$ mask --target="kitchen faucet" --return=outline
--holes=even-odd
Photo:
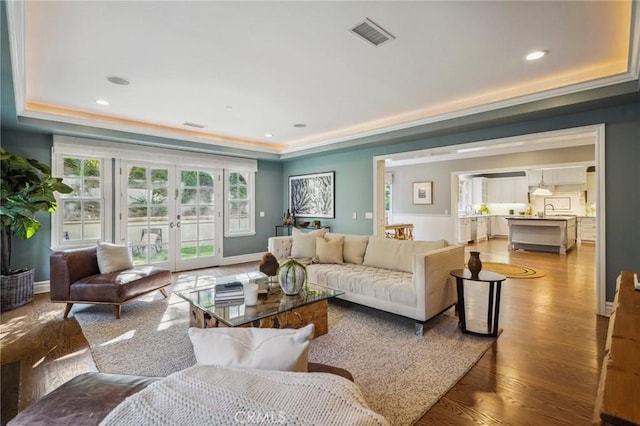
[[[551,207],[551,210],[554,211],[555,211],[555,209],[553,205],[551,204],[545,204],[543,210],[544,210],[543,212],[543,216],[546,217],[547,213],[546,215],[547,207]]]

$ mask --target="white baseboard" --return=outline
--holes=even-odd
[[[259,253],[254,253],[235,256],[224,257],[222,261],[222,265],[224,266],[237,264],[249,262],[260,261],[266,252],[261,252]]]
[[[35,282],[34,285],[34,294],[49,293],[50,291],[50,283],[47,279],[47,281],[43,281]]]
[[[605,301],[605,315],[608,317],[610,317],[613,310],[613,302],[611,302],[607,301],[606,303]]]

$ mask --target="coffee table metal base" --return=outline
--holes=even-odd
[[[326,299],[309,304],[240,325],[238,327],[275,328],[301,328],[311,323],[315,325],[314,334],[314,338],[328,333],[328,303]],[[227,327],[223,322],[193,304],[190,304],[190,326],[200,328]]]

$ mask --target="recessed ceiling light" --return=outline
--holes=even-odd
[[[130,83],[128,80],[122,77],[116,76],[110,76],[106,79],[110,82],[114,84],[121,85],[129,85]]]
[[[293,127],[298,128],[303,128],[307,127],[307,125],[303,123],[297,123],[293,125]]]
[[[96,99],[96,103],[103,106],[108,106],[110,103],[106,100],[102,99],[98,99],[97,101]]]
[[[537,60],[547,55],[549,51],[543,50],[539,50],[531,52],[524,57],[528,61],[532,61]]]
[[[228,105],[224,107],[226,108],[224,109],[230,110],[234,107]]]
[[[264,136],[268,138],[274,137],[273,136],[273,134],[269,133],[266,133]]]

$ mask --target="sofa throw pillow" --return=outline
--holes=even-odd
[[[343,263],[343,245],[344,239],[340,238],[329,241],[322,237],[318,237],[316,240],[316,254],[319,263],[332,264],[339,264]]]
[[[346,234],[326,233],[324,238],[330,241],[342,238],[344,239],[343,248],[343,260],[345,263],[362,264],[369,239],[369,236],[365,235],[352,235]]]
[[[292,229],[292,238],[291,257],[298,259],[308,258],[312,258],[316,256],[316,238],[324,236],[325,230],[317,230],[306,233],[295,228]]]
[[[308,361],[308,348],[314,333],[314,325],[310,324],[300,329],[289,329],[224,327],[203,329],[191,327],[188,331],[189,336],[193,346],[196,359],[199,365],[217,365],[235,368],[251,368],[255,369],[306,372]]]
[[[448,243],[444,240],[428,241],[398,240],[394,239],[375,237],[371,236],[369,240],[363,264],[367,266],[410,272],[413,272],[413,257],[414,255],[446,247]]]
[[[132,268],[133,264],[128,246],[105,243],[98,243],[97,248],[97,260],[99,268],[101,274],[105,274]]]

